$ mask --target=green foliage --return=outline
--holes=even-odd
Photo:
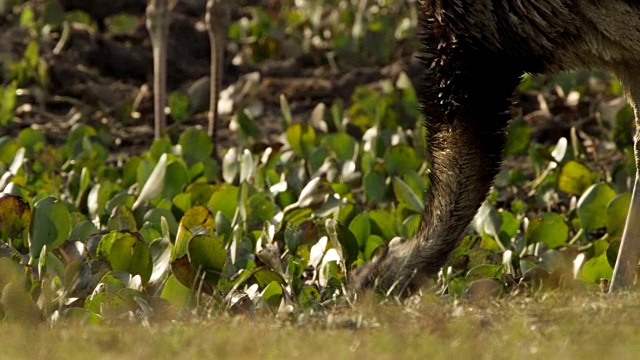
[[[112,150],[113,138],[103,130],[79,121],[69,130],[65,140],[51,141],[43,130],[30,126],[0,138],[0,314],[3,318],[35,322],[60,316],[90,322],[118,320],[129,314],[147,320],[157,309],[172,308],[176,317],[197,313],[272,313],[290,311],[314,311],[343,302],[350,269],[374,258],[391,241],[405,241],[419,230],[430,184],[428,166],[423,160],[424,134],[419,127],[417,95],[408,76],[402,72],[396,81],[382,81],[379,89],[369,86],[356,88],[348,103],[338,98],[319,119],[300,121],[292,115],[293,106],[283,94],[279,100],[283,129],[282,144],[259,144],[261,126],[247,110],[239,109],[232,117],[240,135],[235,146],[220,150],[221,164],[212,158],[213,142],[204,131],[194,127],[158,140],[134,156]],[[521,118],[511,123],[506,154],[533,166],[503,172],[436,285],[443,294],[476,298],[562,286],[590,286],[610,277],[630,200],[624,173],[621,182],[591,163],[584,139],[573,132],[550,146],[535,141],[531,124]],[[282,48],[296,56],[331,46],[332,54],[321,59],[340,69],[348,69],[364,57],[364,64],[387,63],[398,42],[407,40],[412,15],[389,16],[403,9],[399,2],[384,2],[363,10],[352,3],[334,0],[309,4],[305,10],[281,8],[281,16],[273,17],[261,9],[251,8],[254,16],[231,25],[229,38],[244,45],[241,55],[255,62],[279,56]],[[0,126],[12,124],[21,86],[47,86],[48,77],[38,41],[29,39],[22,60],[7,65],[9,77],[0,92]],[[190,118],[190,99],[177,91],[169,99],[173,119],[180,121]],[[623,133],[630,115],[626,107],[616,119],[614,141],[622,151],[631,144]],[[117,34],[130,34],[135,19],[120,14],[109,22]],[[21,25],[36,31],[40,25],[28,6],[21,14]],[[528,77],[521,87],[532,90],[536,81]],[[48,23],[57,24],[56,9],[50,9]],[[563,88],[574,85],[569,77],[560,79]],[[82,14],[65,14],[67,21]],[[290,29],[286,38],[279,29]]]

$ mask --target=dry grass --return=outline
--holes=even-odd
[[[436,298],[425,298],[418,302],[403,306],[363,304],[355,309],[335,310],[330,314],[316,315],[307,314],[286,320],[269,317],[216,318],[196,322],[160,323],[149,325],[82,325],[74,323],[60,323],[51,328],[43,326],[31,327],[8,323],[0,324],[0,359],[265,359],[513,359],[518,358],[549,359],[636,359],[640,353],[640,293],[628,293],[612,296],[593,294],[548,294],[533,298],[505,299],[482,303],[448,303]]]

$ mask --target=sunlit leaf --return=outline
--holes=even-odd
[[[580,198],[578,202],[577,213],[583,228],[587,231],[605,227],[607,222],[607,206],[616,195],[615,192],[609,185],[600,183],[589,187]]]
[[[54,250],[61,246],[67,239],[71,230],[71,224],[68,210],[64,204],[52,197],[47,197],[37,202],[34,206],[29,235],[29,244],[31,257],[35,258],[39,256],[42,249],[46,244],[48,251]]]
[[[589,259],[583,266],[581,272],[581,277],[586,281],[594,283],[598,282],[603,279],[611,280],[613,274],[613,270],[608,261],[605,253],[603,255]]]
[[[581,195],[591,184],[591,171],[584,165],[576,161],[571,160],[563,165],[558,176],[558,188],[567,193],[575,195]]]
[[[569,228],[560,214],[554,213],[544,213],[541,217],[537,217],[531,220],[526,232],[526,238],[528,243],[536,243],[541,242],[552,248],[564,245],[568,239]]]

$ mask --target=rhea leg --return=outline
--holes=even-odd
[[[629,94],[629,98],[635,111],[635,122],[636,130],[634,150],[635,154],[636,172],[631,202],[613,275],[610,291],[614,291],[632,286],[636,280],[638,265],[640,261],[640,72],[636,71],[630,71],[631,75],[626,78],[626,84]]]
[[[227,3],[219,0],[208,0],[207,5],[205,19],[209,36],[211,52],[210,85],[210,99],[208,119],[208,134],[212,139],[214,144],[213,151],[213,157],[217,159],[216,133],[217,127],[218,107],[219,93],[221,84],[222,68],[224,60],[224,39],[229,13]]]
[[[154,133],[156,139],[160,138],[166,126],[166,116],[164,111],[166,102],[166,85],[167,71],[166,67],[167,49],[167,42],[169,27],[169,13],[175,1],[171,0],[149,0],[146,12],[146,25],[150,35],[153,51],[154,77],[153,85],[154,95]]]

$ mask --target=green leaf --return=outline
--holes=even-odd
[[[37,258],[45,244],[49,252],[60,247],[68,239],[71,229],[71,224],[68,210],[64,204],[52,197],[48,197],[39,201],[34,205],[33,216],[30,228],[29,236],[30,252],[32,259]]]
[[[376,235],[371,235],[367,240],[365,245],[364,252],[364,256],[366,261],[370,261],[373,257],[375,255],[375,251],[381,246],[385,244],[384,240],[380,237]]]
[[[197,291],[198,293],[203,292],[207,294],[213,294],[213,288],[211,283],[207,281],[202,281],[201,275],[195,267],[191,263],[186,255],[174,260],[171,264],[171,269],[173,274],[180,283],[185,286]]]
[[[240,136],[245,139],[252,138],[257,138],[260,136],[260,132],[257,126],[256,127],[256,122],[247,111],[246,109],[242,109],[237,111],[235,115],[231,121],[237,124]]]
[[[193,307],[196,303],[195,301],[197,297],[196,298],[195,292],[188,287],[182,284],[174,275],[170,275],[165,284],[160,297],[168,301],[175,307],[178,309],[188,309]]]
[[[264,269],[259,269],[253,273],[253,277],[256,282],[260,288],[265,288],[269,283],[275,282],[281,285],[286,285],[286,281],[279,274],[274,271],[269,269],[263,268]]]
[[[112,230],[122,230],[137,231],[137,223],[135,217],[129,208],[123,205],[120,205],[114,210],[109,218],[107,225],[107,229]]]
[[[409,216],[403,221],[402,226],[402,235],[405,239],[414,236],[420,225],[421,221],[421,214],[414,214]]]
[[[172,235],[177,234],[178,228],[178,223],[173,215],[171,211],[165,209],[159,208],[152,208],[144,214],[142,221],[144,225],[144,223],[151,223],[154,227],[156,231],[160,231],[164,237],[169,237]],[[168,230],[169,234],[165,234],[166,230]]]
[[[558,176],[558,187],[560,190],[573,195],[581,195],[591,184],[591,171],[584,165],[576,161],[572,160],[564,164],[561,169]]]
[[[415,194],[411,188],[403,181],[397,177],[393,177],[393,186],[394,192],[399,202],[410,210],[417,213],[422,213],[424,210],[424,205],[417,194]]]
[[[187,165],[191,166],[198,162],[202,162],[211,157],[211,155],[214,146],[212,140],[205,131],[190,126],[188,129],[181,133],[178,143],[182,148],[183,157]]]
[[[579,199],[577,207],[577,213],[583,228],[586,231],[604,228],[607,222],[607,206],[617,194],[615,192],[609,185],[600,183],[589,187]]]
[[[0,86],[0,126],[5,127],[9,125],[13,122],[15,115],[15,109],[17,102],[17,97],[16,93],[17,89],[17,81],[11,81],[8,85],[4,86],[5,87]]]
[[[305,285],[301,289],[298,295],[298,302],[303,309],[313,305],[317,303],[320,299],[320,294],[316,288],[312,286]]]
[[[338,160],[342,162],[353,159],[357,145],[355,139],[348,134],[344,133],[334,133],[330,134],[323,138],[322,142],[326,144],[329,149],[333,152]]]
[[[165,180],[164,187],[162,190],[162,197],[169,200],[173,199],[176,195],[182,192],[184,188],[188,185],[190,179],[190,175],[188,170],[185,165],[182,161],[177,160],[172,162],[167,166],[166,173],[164,178]]]
[[[468,279],[478,279],[500,277],[502,270],[502,265],[484,264],[480,264],[470,269],[467,273],[465,277]]]
[[[85,220],[75,225],[71,231],[69,238],[69,240],[78,240],[82,242],[86,242],[91,236],[99,232],[98,228],[91,221]]]
[[[416,155],[414,148],[406,145],[395,145],[388,149],[384,156],[384,164],[388,175],[401,176],[406,173],[417,172],[423,162]]]
[[[307,158],[315,147],[316,137],[315,130],[310,125],[302,123],[294,124],[287,128],[286,135],[287,142],[288,142],[295,154],[303,158]]]
[[[397,235],[396,228],[395,217],[390,213],[384,210],[374,210],[369,212],[369,216],[372,225],[371,229],[373,234],[381,235],[384,239],[390,240]]]
[[[206,235],[196,235],[189,241],[188,248],[188,257],[191,263],[196,269],[200,268],[205,271],[215,274],[216,278],[221,273],[225,265],[227,252],[221,240],[214,236]]]
[[[564,245],[568,238],[569,228],[561,214],[553,213],[544,213],[541,217],[537,217],[531,220],[526,232],[526,236],[527,243],[543,243],[552,248],[558,247]]]
[[[508,131],[507,145],[506,146],[505,153],[511,155],[525,154],[531,141],[530,140],[532,130],[530,125],[520,117],[518,117],[510,123]]]
[[[581,275],[582,279],[588,282],[596,283],[603,279],[611,280],[613,274],[613,270],[608,261],[606,254],[589,259],[582,267]]]
[[[212,234],[215,226],[215,221],[210,211],[206,207],[202,206],[194,206],[187,211],[183,216],[180,222],[180,224],[190,230],[198,227],[204,229],[206,229],[209,234]]]
[[[282,300],[283,296],[283,290],[281,285],[277,281],[273,281],[267,285],[264,289],[262,293],[262,297],[271,308],[278,308]]]
[[[178,122],[181,122],[185,120],[189,117],[189,112],[190,104],[188,95],[180,91],[173,91],[169,96],[168,101],[168,105],[170,109],[171,117]]]
[[[612,239],[621,239],[626,222],[628,211],[631,201],[631,193],[627,192],[614,197],[607,205],[606,212],[606,222],[607,232]]]
[[[276,213],[276,209],[274,203],[266,194],[262,193],[257,193],[250,197],[248,201],[247,208],[247,217],[261,223],[265,221],[271,221]]]
[[[364,246],[371,232],[371,223],[369,218],[367,214],[361,214],[363,213],[357,215],[350,223],[348,228],[354,235],[357,241],[360,248],[364,248]]]
[[[376,203],[383,201],[387,192],[386,179],[385,175],[377,171],[373,171],[368,173],[364,176],[363,183],[364,190],[367,197],[369,201]]]
[[[238,206],[238,198],[239,188],[228,184],[223,184],[218,186],[208,202],[208,205],[214,214],[220,211],[229,221],[233,220]]]
[[[109,261],[113,270],[118,271],[124,271],[134,275],[140,275],[142,284],[146,284],[149,280],[151,276],[153,268],[151,253],[146,243],[135,235],[129,232],[121,232],[114,231],[104,236],[99,243],[97,251],[98,256]]]
[[[23,286],[16,282],[9,282],[2,290],[0,294],[0,301],[1,309],[5,319],[15,321],[22,324],[36,324],[41,321],[42,315],[36,304]]]

